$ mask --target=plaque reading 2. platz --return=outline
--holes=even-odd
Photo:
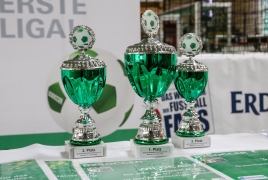
[[[73,58],[63,62],[61,68],[61,74],[62,80],[65,90],[72,101],[79,106],[79,110],[81,111],[81,115],[75,123],[76,127],[74,128],[74,132],[70,142],[66,142],[66,150],[69,154],[69,158],[80,158],[87,157],[104,156],[106,153],[106,145],[101,141],[100,134],[98,134],[95,126],[94,125],[94,120],[90,117],[89,112],[91,108],[91,104],[95,103],[98,100],[102,93],[105,85],[106,79],[106,67],[105,63],[101,60],[91,57],[87,54],[87,50],[91,48],[95,41],[95,35],[91,28],[81,25],[73,28],[69,36],[69,40],[72,46],[80,52],[80,54]]]

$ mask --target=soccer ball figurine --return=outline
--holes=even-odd
[[[145,33],[150,37],[155,36],[153,35],[157,34],[159,27],[159,19],[157,15],[152,11],[151,10],[147,10],[142,16],[141,23]]]
[[[70,34],[69,39],[70,42],[74,48],[80,51],[84,51],[88,49],[92,48],[93,45],[95,41],[95,35],[91,28],[90,28],[86,26],[82,25],[80,26],[76,26],[72,31]]]
[[[197,36],[193,33],[188,33],[181,37],[180,44],[180,49],[183,54],[187,56],[193,56],[198,55],[202,48],[202,41],[199,36]]]

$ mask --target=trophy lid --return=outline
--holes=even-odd
[[[146,10],[143,14],[141,20],[141,24],[145,33],[148,35],[148,38],[142,40],[141,42],[128,47],[127,46],[126,53],[146,54],[177,54],[176,49],[172,46],[161,42],[153,37],[153,36],[157,34],[159,27],[159,18],[156,13],[151,10]]]
[[[177,69],[185,69],[188,71],[196,72],[201,71],[208,71],[208,70],[207,66],[193,59],[194,56],[199,54],[199,53],[202,49],[202,41],[200,37],[193,33],[187,33],[181,37],[179,44],[179,47],[182,53],[183,54],[190,58],[181,63],[177,66]]]
[[[69,41],[75,50],[81,51],[80,55],[78,55],[72,59],[67,60],[62,63],[61,68],[61,69],[76,70],[86,70],[102,68],[106,67],[105,63],[102,60],[96,59],[86,54],[87,49],[91,49],[96,39],[95,40],[95,35],[92,29],[87,26],[83,25],[78,25],[73,28],[69,35]]]

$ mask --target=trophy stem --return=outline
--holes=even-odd
[[[145,114],[141,117],[141,120],[145,120],[156,121],[156,122],[161,121],[161,117],[156,113],[156,111],[155,107],[158,101],[159,100],[156,99],[152,100],[144,100],[144,102],[146,105],[146,110]]]
[[[187,102],[186,100],[186,106],[187,110],[186,111],[183,115],[182,119],[180,123],[179,128],[176,132],[176,133],[178,136],[187,137],[200,137],[205,135],[205,132],[202,127],[201,124],[200,120],[198,119],[199,115],[198,114],[194,108],[195,104],[196,101]]]
[[[79,56],[79,60],[84,60],[88,58],[88,57],[85,52],[86,51],[82,50],[80,55]]]
[[[138,144],[152,145],[155,144],[166,144],[169,140],[166,136],[164,132],[164,130],[161,123],[161,118],[156,112],[156,111],[155,107],[157,103],[157,99],[151,100],[146,100],[145,98],[144,102],[147,106],[146,112],[145,113],[141,118],[142,122],[139,127],[138,132],[134,140],[135,143]]]
[[[74,133],[72,138],[70,141],[71,144],[74,145],[86,146],[91,145],[95,145],[100,143],[101,141],[100,135],[97,133],[96,128],[94,125],[94,120],[90,117],[89,112],[91,108],[92,107],[86,107],[86,108],[79,106],[80,113],[81,111],[80,117],[76,122],[76,128],[74,129]]]

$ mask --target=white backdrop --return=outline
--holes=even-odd
[[[0,31],[0,60],[1,64],[0,69],[1,74],[0,79],[0,135],[23,134],[45,133],[56,132],[62,132],[66,130],[59,126],[50,114],[47,101],[47,88],[50,74],[54,68],[58,68],[58,77],[60,77],[59,61],[63,61],[74,51],[68,41],[68,34],[73,26],[82,24],[91,27],[95,33],[96,37],[96,41],[93,47],[111,53],[119,59],[123,60],[123,55],[127,46],[136,43],[140,40],[140,11],[139,0],[126,1],[124,0],[104,0],[100,1],[88,0],[52,0],[34,1],[29,4],[20,4],[16,1],[5,0],[0,2]],[[108,66],[108,77],[114,77],[109,72]],[[78,111],[76,107],[73,111]]]
[[[209,70],[209,78],[205,93],[198,98],[197,110],[204,128],[208,134],[224,134],[240,132],[247,132],[268,129],[268,82],[266,77],[268,76],[267,69],[268,67],[267,54],[240,54],[236,55],[230,54],[202,54],[195,57],[195,59],[208,66]],[[182,114],[185,110],[181,109],[176,110],[176,104],[181,108],[180,104],[184,105],[184,100],[181,98],[175,98],[173,94],[177,92],[173,85],[171,87],[165,96],[159,100],[159,104],[167,134],[173,133],[177,126],[175,121],[179,121]],[[178,57],[178,61],[180,62],[184,61],[187,57]]]

